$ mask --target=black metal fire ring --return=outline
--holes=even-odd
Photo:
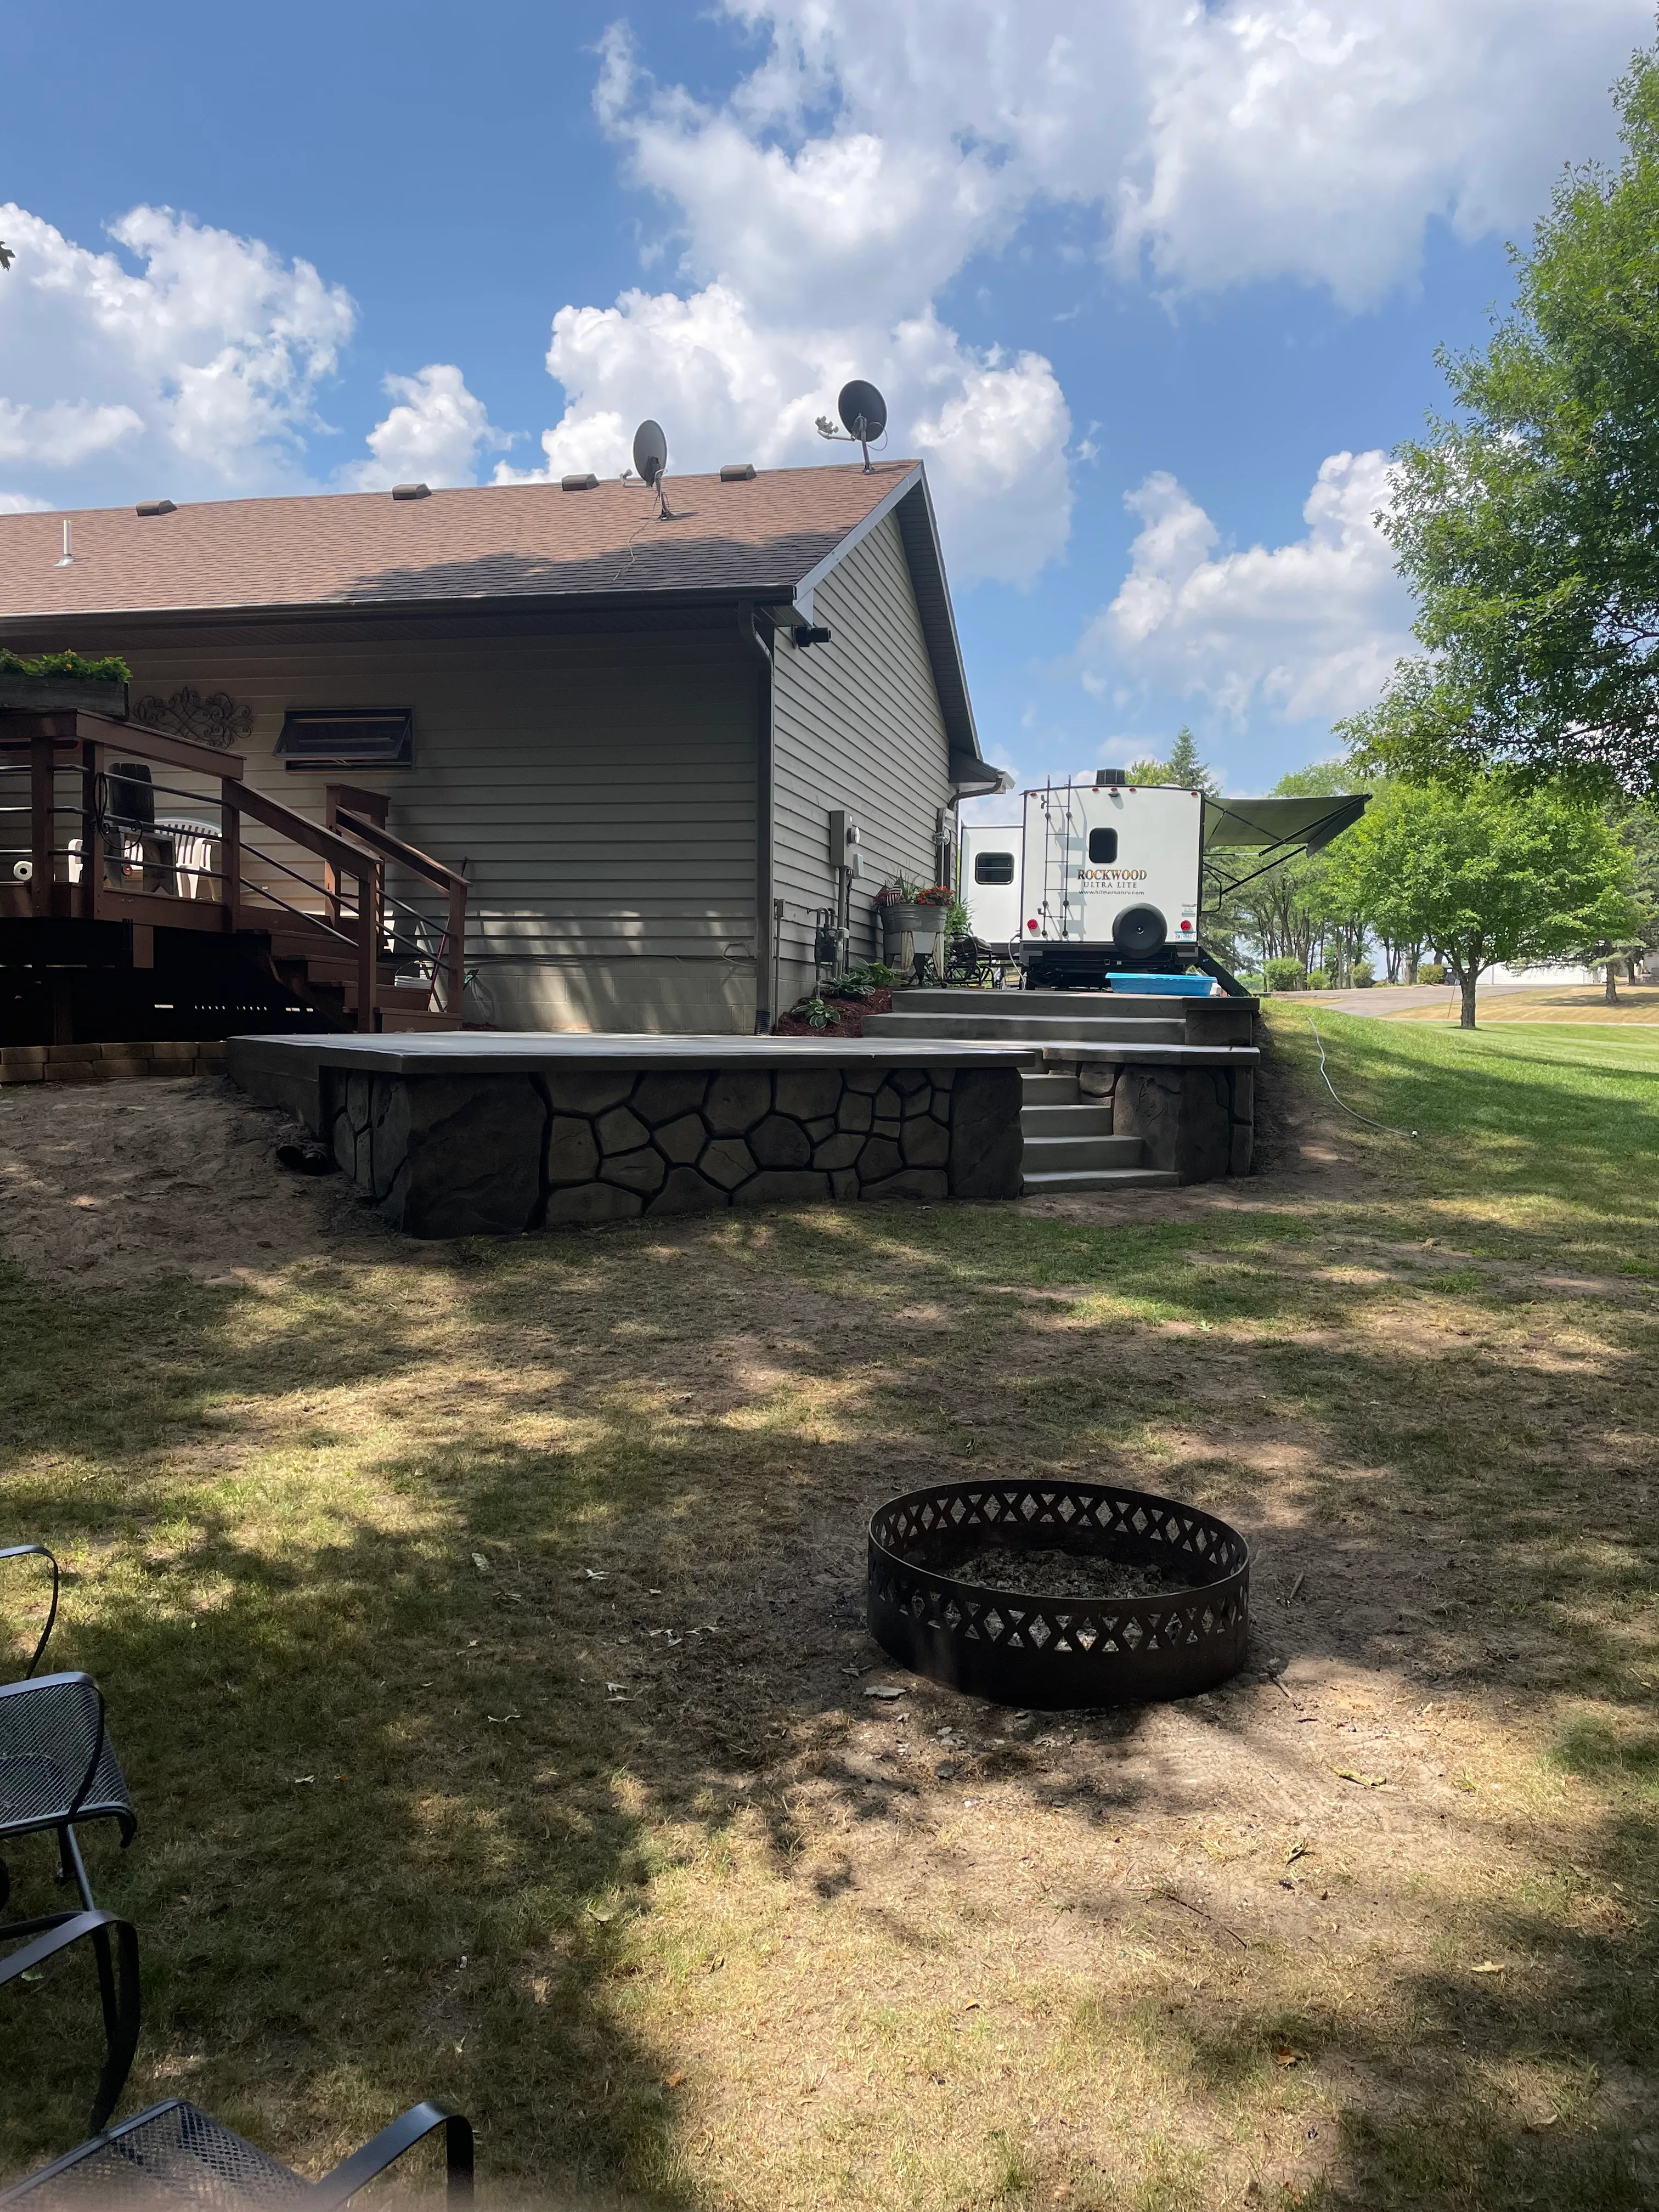
[[[867,1620],[872,1634],[897,1663],[966,1694],[1035,1709],[1074,1709],[1146,1702],[1190,1695],[1226,1680],[1243,1664],[1248,1638],[1249,1553],[1245,1540],[1222,1520],[1182,1502],[1102,1483],[1020,1480],[939,1484],[890,1499],[873,1515],[869,1528]],[[1108,1600],[1015,1592],[963,1581],[937,1565],[969,1547],[1060,1551],[1180,1575],[1155,1595]]]

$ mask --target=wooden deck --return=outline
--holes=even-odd
[[[459,1028],[465,985],[467,884],[459,873],[389,834],[385,799],[343,785],[327,787],[327,820],[319,823],[247,785],[243,757],[82,709],[44,713],[0,711],[0,957],[9,967],[49,966],[60,976],[82,967],[152,967],[157,930],[225,939],[324,1028],[362,1031]],[[389,889],[388,875],[421,898],[420,906]]]

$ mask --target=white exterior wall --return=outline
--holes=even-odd
[[[897,523],[890,514],[866,534],[814,591],[814,619],[832,630],[830,643],[799,650],[781,635],[775,657],[774,815],[775,892],[786,902],[776,1005],[781,1012],[813,981],[812,937],[816,911],[834,905],[836,889],[828,835],[830,811],[843,807],[861,829],[864,875],[854,884],[851,921],[854,957],[879,957],[879,934],[873,915],[873,895],[885,878],[896,873],[931,884],[936,866],[938,810],[950,805],[949,744]]]

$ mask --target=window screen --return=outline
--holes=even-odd
[[[1118,833],[1115,828],[1096,828],[1090,830],[1088,843],[1088,858],[1091,864],[1110,864],[1116,860],[1118,851]]]
[[[295,710],[288,713],[275,750],[290,769],[317,767],[350,768],[408,766],[412,762],[412,710],[406,708],[388,709]]]
[[[1014,858],[1011,853],[981,852],[975,856],[974,879],[976,884],[1010,884],[1014,879]]]

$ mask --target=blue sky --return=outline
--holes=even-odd
[[[1328,748],[1331,720],[1365,702],[1406,640],[1411,613],[1369,518],[1386,490],[1383,455],[1439,398],[1434,346],[1477,343],[1509,289],[1503,239],[1525,234],[1565,161],[1613,150],[1607,86],[1653,28],[1649,0],[733,0],[711,7],[290,5],[278,14],[155,0],[143,10],[65,0],[9,24],[9,81],[43,90],[10,113],[0,229],[19,258],[0,285],[0,501],[58,508],[163,495],[193,499],[621,467],[639,415],[664,421],[674,465],[804,462],[822,453],[811,426],[848,373],[872,374],[890,396],[893,451],[922,453],[934,484],[984,748],[1026,781],[1158,749],[1187,721],[1235,791],[1258,788]]]

